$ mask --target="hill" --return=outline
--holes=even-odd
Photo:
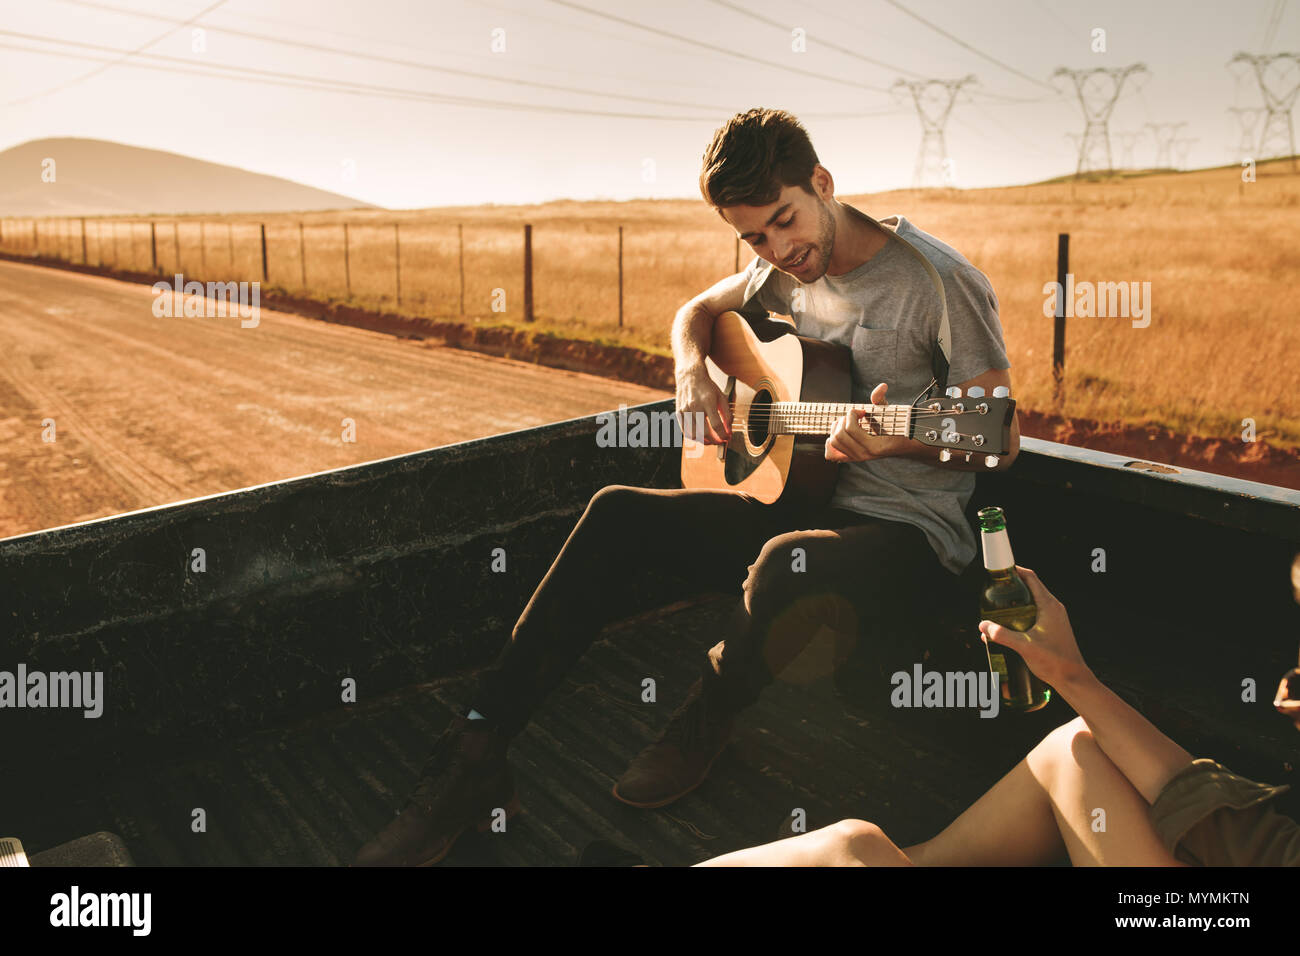
[[[86,138],[52,138],[30,141],[0,152],[0,214],[13,217],[103,216],[198,213],[265,213],[328,209],[341,210],[378,208],[358,200],[276,177],[163,151]],[[54,159],[55,182],[43,182],[42,171],[45,159]]]

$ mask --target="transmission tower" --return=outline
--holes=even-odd
[[[1134,169],[1134,146],[1143,132],[1139,131],[1126,131],[1115,134],[1119,140],[1122,148],[1121,169]]]
[[[1231,107],[1227,109],[1236,119],[1241,133],[1235,146],[1229,147],[1229,152],[1233,157],[1238,162],[1257,157],[1256,148],[1255,130],[1264,111],[1262,107],[1253,108]]]
[[[1172,168],[1172,149],[1173,143],[1179,129],[1187,125],[1186,121],[1177,123],[1145,123],[1145,128],[1151,130],[1156,148],[1155,168]]]
[[[1144,64],[1134,64],[1124,68],[1097,68],[1089,70],[1072,70],[1062,67],[1055,71],[1052,78],[1069,78],[1078,96],[1085,117],[1085,128],[1080,141],[1076,175],[1094,171],[1108,171],[1114,168],[1108,131],[1108,121],[1125,82],[1131,77],[1148,72]]]
[[[1259,84],[1266,112],[1263,128],[1258,142],[1255,159],[1291,157],[1291,167],[1295,170],[1295,142],[1291,112],[1300,89],[1300,53],[1257,54],[1237,53],[1228,66],[1241,63],[1251,67]]]
[[[917,110],[922,129],[922,138],[914,171],[913,186],[919,188],[952,184],[953,178],[951,161],[947,153],[944,129],[962,86],[975,82],[975,76],[969,75],[952,81],[935,79],[911,81],[900,79],[893,86],[895,93],[901,96],[903,90],[909,92]]]
[[[1197,138],[1179,138],[1172,141],[1177,154],[1177,169],[1186,169],[1189,152],[1192,144],[1199,141]]]

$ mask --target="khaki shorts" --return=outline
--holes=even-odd
[[[1287,786],[1272,786],[1255,782],[1235,774],[1212,759],[1196,759],[1171,779],[1150,809],[1152,822],[1166,847],[1178,860],[1196,866],[1300,866],[1300,826],[1268,805],[1268,801],[1291,789]]]

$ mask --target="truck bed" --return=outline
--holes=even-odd
[[[401,808],[433,740],[465,698],[473,673],[496,656],[513,622],[594,490],[609,483],[673,487],[678,457],[674,448],[601,449],[592,419],[581,419],[0,541],[7,614],[0,615],[0,668],[103,671],[108,699],[103,718],[28,709],[2,712],[9,777],[0,792],[0,828],[36,854],[97,830],[117,833],[141,865],[340,865]],[[681,593],[648,576],[642,603],[602,635],[510,750],[525,810],[500,834],[467,834],[446,861],[463,865],[568,865],[592,839],[608,839],[663,865],[682,865],[769,840],[797,808],[811,829],[851,816],[878,822],[901,846],[930,837],[1012,767],[1045,732],[1074,715],[1060,700],[1033,715],[891,709],[888,673],[927,657],[975,669],[974,609],[955,609],[951,628],[924,635],[918,648],[869,647],[837,675],[828,673],[815,645],[742,716],[734,740],[700,788],[668,808],[641,811],[615,801],[609,788],[638,751],[657,736],[691,684],[737,595]],[[972,506],[1005,505],[1018,553],[1066,603],[1085,655],[1103,679],[1189,750],[1271,783],[1294,783],[1295,732],[1267,705],[1279,676],[1295,662],[1300,623],[1286,571],[1300,543],[1300,493],[1196,473],[1143,470],[1113,456],[1028,439],[1010,473],[981,475]],[[187,573],[187,557],[201,544],[209,556],[205,575]],[[509,573],[492,574],[489,555],[500,545],[509,549]],[[658,703],[640,702],[643,677],[657,679]],[[340,702],[340,679],[356,680],[358,703]],[[1108,555],[1104,574],[1091,570],[1097,547]],[[206,814],[206,833],[190,828],[196,807]],[[1241,697],[1246,678],[1259,685],[1255,702]],[[1279,809],[1297,812],[1295,787]]]

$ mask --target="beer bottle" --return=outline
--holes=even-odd
[[[1029,588],[1017,572],[1002,509],[998,507],[985,507],[978,512],[981,534],[986,580],[980,595],[980,610],[983,618],[1011,629],[1024,632],[1033,627],[1037,617],[1037,608]],[[1020,712],[1034,711],[1046,705],[1051,698],[1051,689],[1030,671],[1019,654],[1003,645],[989,641],[986,645],[990,674],[999,674],[1000,707]]]

